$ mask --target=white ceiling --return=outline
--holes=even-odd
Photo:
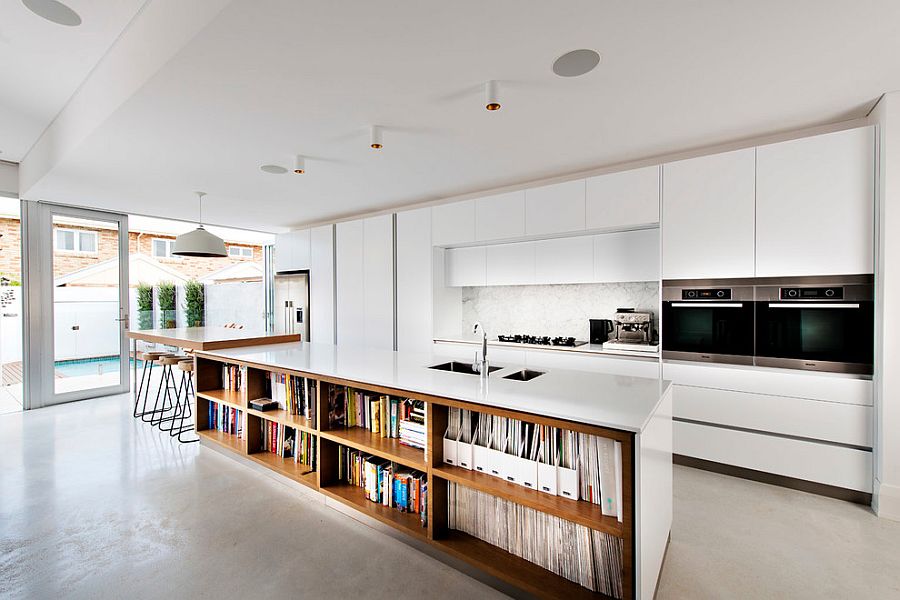
[[[16,162],[20,161],[44,129],[58,113],[146,0],[65,0],[68,5],[81,15],[83,23],[78,27],[62,26],[40,18],[24,6],[21,0],[0,1],[0,159]]]
[[[140,214],[194,218],[193,189],[209,191],[204,211],[211,223],[269,230],[508,185],[670,152],[865,115],[882,92],[900,88],[900,4],[894,0],[756,0],[634,1],[588,0],[559,2],[508,0],[447,2],[435,0],[318,2],[293,0],[233,0],[89,135],[28,190],[27,197],[99,206]],[[550,71],[555,57],[575,48],[594,48],[604,56],[599,68],[582,78],[561,79]],[[258,171],[262,163],[287,163],[292,153],[307,155],[307,174],[274,176]],[[480,86],[486,79],[500,80],[501,111],[484,111]],[[383,151],[369,150],[366,127],[373,123],[385,126]]]

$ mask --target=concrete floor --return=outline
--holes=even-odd
[[[115,396],[0,417],[0,598],[240,598],[424,598],[503,598],[503,594],[377,530],[367,528],[322,503],[319,496],[301,492],[206,448],[179,445],[131,417],[128,397]],[[900,524],[877,519],[868,509],[842,502],[677,466],[675,473],[675,522],[658,598],[900,598]]]

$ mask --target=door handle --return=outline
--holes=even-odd
[[[76,331],[80,330],[80,326],[76,325],[73,325],[71,328],[71,330]]]

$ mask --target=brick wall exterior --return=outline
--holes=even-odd
[[[96,229],[66,225],[60,225],[66,229],[85,230],[98,232],[98,251],[94,254],[60,251],[54,251],[54,276],[58,277],[113,258],[117,255],[118,245],[118,236],[114,230]],[[240,246],[252,248],[253,258],[235,258],[231,257],[219,258],[156,258],[159,262],[181,273],[187,278],[198,278],[236,263],[247,261],[258,262],[262,260],[262,247],[248,244],[235,244],[226,242],[226,246]],[[17,281],[21,281],[20,267],[21,253],[20,220],[10,218],[0,218],[0,274]],[[152,257],[152,242],[154,238],[175,240],[174,236],[130,231],[129,236],[129,253],[140,253]]]

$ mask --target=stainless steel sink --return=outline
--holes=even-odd
[[[477,375],[478,371],[473,363],[467,363],[456,361],[452,361],[450,362],[444,363],[428,367],[428,368],[450,372],[464,373]],[[498,366],[489,366],[489,374],[501,369],[504,367]]]
[[[505,379],[515,380],[520,381],[529,381],[542,375],[546,373],[544,372],[526,369],[524,369],[510,374],[503,377]]]

